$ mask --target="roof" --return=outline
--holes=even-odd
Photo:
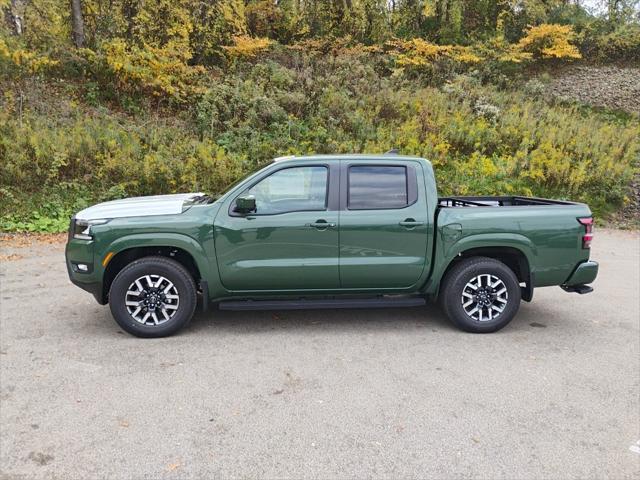
[[[316,161],[321,160],[325,161],[332,160],[348,159],[357,160],[369,160],[373,161],[378,160],[382,161],[397,160],[426,160],[420,157],[400,155],[393,153],[389,153],[385,154],[335,154],[299,156],[284,156],[275,158],[274,162],[290,161],[295,160],[311,160]]]

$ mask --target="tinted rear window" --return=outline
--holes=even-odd
[[[377,209],[400,208],[407,206],[407,177],[406,168],[402,166],[350,166],[349,171],[348,209]]]

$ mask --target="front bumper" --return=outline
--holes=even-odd
[[[75,285],[92,294],[99,304],[105,304],[103,292],[103,287],[101,278],[102,270],[98,268],[94,268],[93,242],[80,240],[69,240],[65,249],[65,261],[70,281]],[[77,267],[79,263],[88,266],[87,271],[80,271]]]

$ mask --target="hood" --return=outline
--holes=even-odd
[[[82,210],[75,215],[76,219],[81,220],[114,219],[115,218],[181,214],[187,208],[195,203],[199,203],[209,198],[204,193],[186,193],[184,194],[177,194],[137,197],[133,197],[119,200],[110,201],[98,204]]]

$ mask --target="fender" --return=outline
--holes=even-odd
[[[438,263],[434,265],[430,281],[425,288],[425,293],[433,296],[437,296],[444,274],[449,266],[459,254],[471,249],[493,247],[508,247],[513,248],[521,252],[526,258],[532,273],[534,269],[534,260],[537,255],[537,247],[531,240],[522,234],[514,233],[484,233],[482,234],[473,234],[465,236],[454,242],[446,242],[441,236],[437,236],[437,242],[436,251],[440,250],[443,254],[441,259]]]
[[[99,258],[103,258],[107,253],[112,252],[116,255],[125,250],[138,247],[174,247],[179,248],[189,253],[193,258],[203,279],[209,281],[212,277],[212,270],[208,256],[201,245],[194,239],[187,235],[176,233],[145,233],[128,235],[118,238],[103,249]]]

